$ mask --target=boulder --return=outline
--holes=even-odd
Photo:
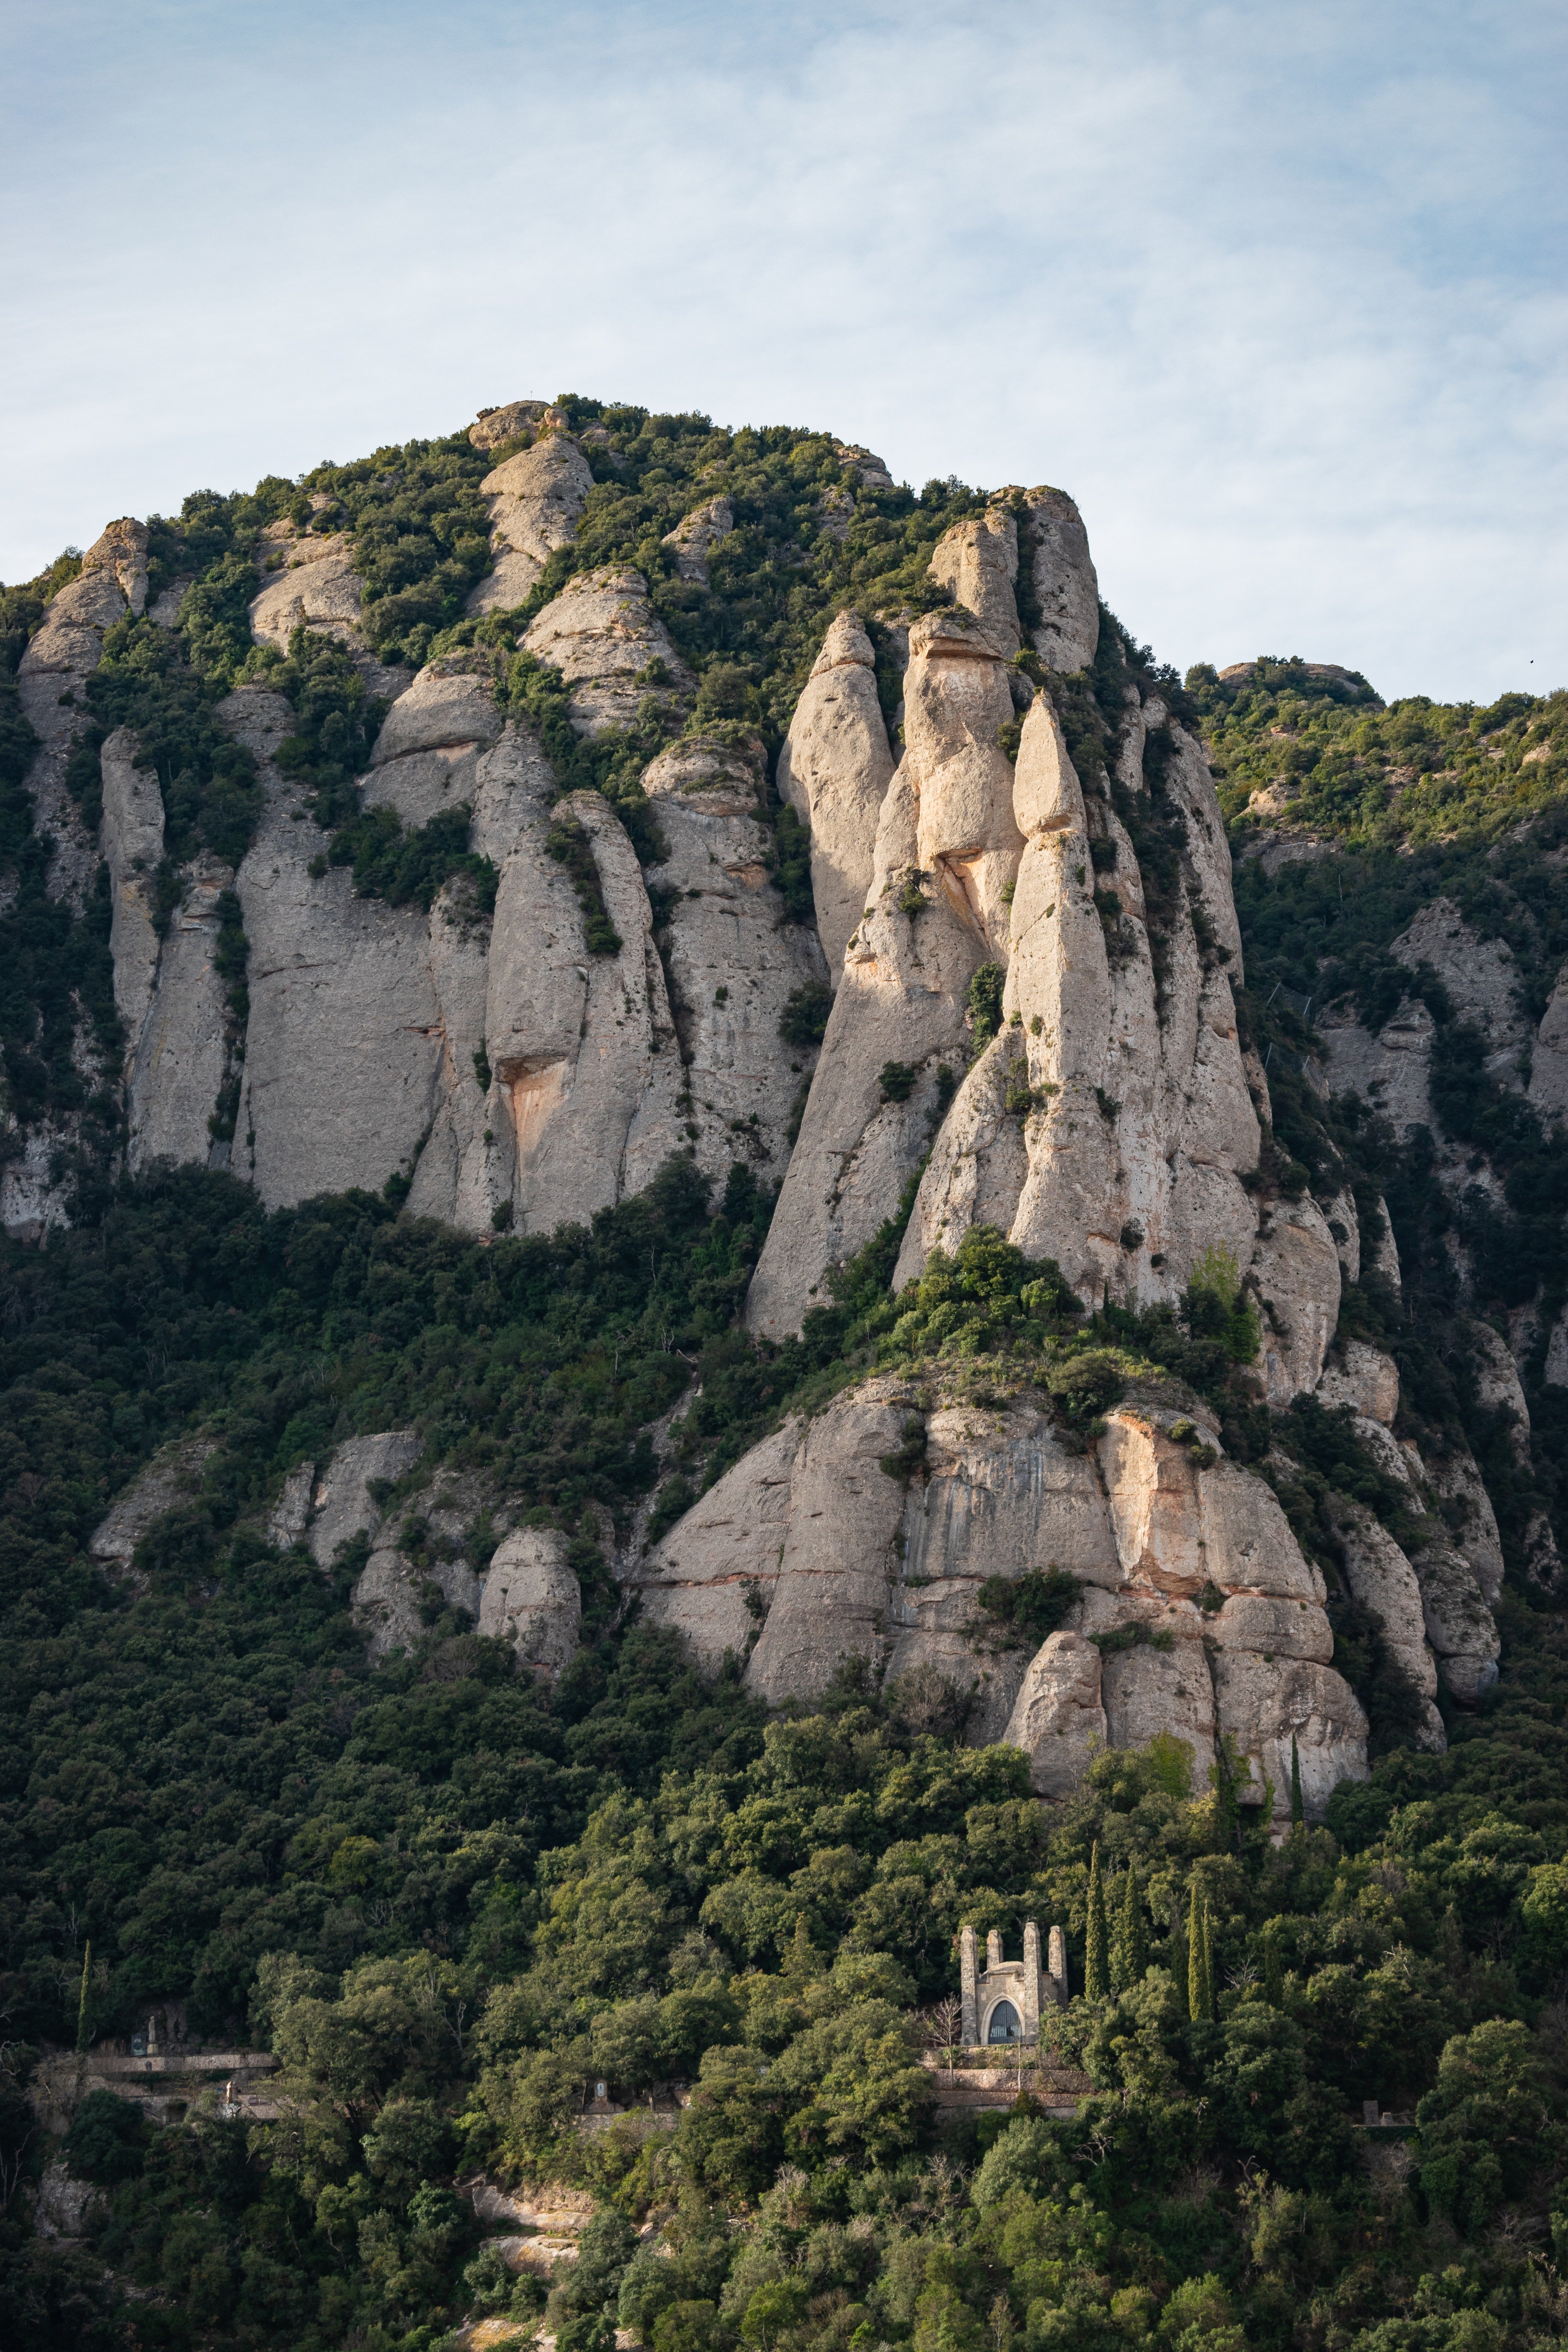
[[[1396,1364],[1385,1352],[1362,1340],[1348,1340],[1325,1365],[1315,1391],[1322,1404],[1331,1410],[1344,1406],[1387,1427],[1393,1426],[1399,1402],[1399,1377]]]
[[[798,1419],[794,1420],[751,1449],[679,1520],[637,1571],[643,1622],[673,1627],[684,1635],[699,1662],[711,1668],[730,1654],[743,1659],[758,1630],[758,1618],[774,1591],[790,1515],[793,1472],[803,1433]]]
[[[288,1472],[267,1522],[267,1540],[277,1549],[286,1549],[304,1538],[309,1525],[316,1485],[316,1464],[305,1461]]]
[[[1483,1414],[1495,1414],[1507,1432],[1515,1465],[1529,1479],[1533,1476],[1530,1417],[1515,1360],[1505,1339],[1489,1325],[1474,1319],[1468,1326],[1475,1360],[1478,1406]],[[1521,1546],[1527,1573],[1544,1587],[1552,1584],[1561,1571],[1561,1563],[1549,1517],[1543,1509],[1537,1509],[1527,1522]]]
[[[845,469],[858,477],[863,486],[873,490],[886,490],[894,488],[893,479],[884,461],[872,453],[857,445],[835,445],[835,453]]]
[[[534,617],[520,641],[524,650],[560,671],[569,688],[569,718],[578,736],[596,736],[610,727],[632,725],[645,698],[651,695],[674,709],[672,698],[689,693],[695,682],[652,607],[643,575],[627,566],[611,565],[580,573]]]
[[[1500,1643],[1491,1613],[1476,1576],[1461,1552],[1438,1538],[1420,1547],[1412,1562],[1420,1591],[1424,1631],[1436,1661],[1438,1675],[1453,1697],[1462,1706],[1472,1706],[1497,1680]]]
[[[790,1129],[803,1068],[815,1061],[815,1051],[787,1045],[779,1031],[785,1004],[795,992],[827,979],[822,952],[809,926],[789,921],[771,872],[773,838],[760,816],[765,766],[761,741],[742,746],[685,737],[651,763],[641,781],[656,812],[666,855],[647,878],[668,908],[663,960],[689,1097],[687,1123],[700,1170],[721,1182],[738,1160],[775,1183],[782,1178],[790,1153]]]
[[[508,1017],[507,991],[521,933],[527,939],[552,935],[556,919],[570,928],[574,913],[565,877],[552,860],[535,861],[525,867],[543,894],[533,901],[516,871],[499,902],[500,927],[478,916],[471,886],[460,876],[436,896],[429,919],[426,952],[440,1018],[436,1111],[427,1140],[419,1157],[407,1204],[410,1215],[434,1216],[475,1234],[491,1232],[497,1210],[514,1205],[515,1167],[507,1093],[488,1062],[487,1038],[492,1027],[500,1037]],[[556,781],[530,723],[510,719],[493,747],[476,755],[469,845],[503,873],[513,852],[527,839],[536,846],[547,832]]]
[[[468,430],[468,436],[471,446],[487,453],[511,439],[525,436],[531,437],[550,406],[550,403],[536,399],[522,399],[480,412],[479,418]]]
[[[1355,1093],[1389,1120],[1400,1136],[1412,1125],[1433,1125],[1429,1081],[1434,1021],[1421,1000],[1406,997],[1375,1035],[1365,1028],[1348,999],[1324,1008],[1315,1022],[1324,1050],[1327,1083],[1331,1093]]]
[[[521,1664],[538,1680],[553,1682],[576,1652],[581,1621],[581,1599],[577,1578],[567,1564],[568,1538],[558,1530],[529,1528],[508,1535],[493,1555],[479,1590],[478,1631],[482,1634],[510,1642]]]
[[[1188,1638],[1163,1649],[1143,1643],[1105,1655],[1101,1685],[1109,1746],[1119,1748],[1142,1747],[1158,1735],[1172,1736],[1190,1750],[1194,1795],[1207,1793],[1207,1774],[1215,1759],[1215,1717],[1214,1685],[1202,1642]]]
[[[714,547],[734,529],[734,510],[728,498],[721,495],[710,499],[688,515],[670,531],[665,534],[662,543],[674,549],[679,575],[684,580],[707,587],[709,581],[709,559]]]
[[[1038,616],[1030,632],[1036,649],[1049,669],[1065,675],[1086,667],[1093,660],[1099,635],[1098,583],[1084,526],[1075,502],[1064,492],[1042,486],[1026,493],[1021,560],[1032,570],[1035,602]]]
[[[524,603],[554,551],[571,545],[594,481],[590,467],[574,442],[563,432],[550,432],[493,469],[479,485],[490,514],[493,568],[468,597],[469,613],[510,610]]]
[[[1013,586],[1018,572],[1019,549],[1017,521],[1005,507],[994,507],[983,516],[967,518],[951,527],[937,542],[930,566],[930,575],[977,620],[995,648],[1009,660],[1022,643]]]
[[[817,927],[831,983],[839,985],[847,944],[860,922],[870,888],[879,814],[894,767],[876,682],[874,649],[857,614],[843,612],[834,618],[804,689],[777,761],[777,790],[809,827]]]
[[[1079,1634],[1062,1630],[1049,1636],[1030,1663],[1004,1735],[1006,1744],[1023,1748],[1029,1759],[1031,1784],[1041,1796],[1057,1799],[1068,1796],[1079,1784],[1090,1761],[1108,1743],[1108,1717],[1101,1696],[1101,1661],[1100,1648]]]
[[[441,1605],[476,1620],[479,1612],[481,1580],[462,1552],[466,1538],[481,1509],[493,1508],[494,1497],[477,1477],[443,1475],[400,1505],[394,1517],[377,1525],[365,1567],[354,1584],[351,1601],[354,1622],[366,1636],[368,1656],[373,1665],[400,1652],[411,1651],[426,1636]],[[436,1553],[429,1565],[419,1567],[400,1544],[402,1528],[411,1519],[422,1523]],[[504,1528],[508,1515],[503,1508],[498,1516]]]
[[[82,688],[101,657],[104,632],[133,612],[141,613],[145,593],[147,530],[141,523],[126,519],[110,525],[84,555],[80,573],[56,593],[17,666],[18,701],[40,741],[26,779],[37,833],[54,841],[46,884],[48,898],[80,912],[98,870],[101,846],[82,821],[80,808],[66,780],[71,754],[83,738],[88,716]],[[61,1128],[51,1121],[31,1130],[24,1161],[13,1160],[0,1169],[0,1194],[7,1230],[36,1221],[44,1225],[64,1216],[59,1184],[47,1171],[62,1145],[76,1142],[79,1121],[69,1117]]]
[[[1216,1721],[1251,1767],[1255,1793],[1267,1782],[1272,1793],[1271,1816],[1278,1831],[1290,1817],[1292,1743],[1299,1761],[1304,1811],[1309,1820],[1321,1821],[1334,1789],[1345,1780],[1363,1781],[1370,1776],[1366,1759],[1367,1718],[1348,1685],[1330,1666],[1306,1660],[1269,1662],[1248,1654],[1221,1651],[1213,1661]]]

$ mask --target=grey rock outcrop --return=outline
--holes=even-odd
[[[930,565],[931,576],[977,620],[997,651],[1009,660],[1022,642],[1014,588],[1018,571],[1019,551],[1017,522],[1005,507],[994,507],[982,516],[968,518],[952,526],[938,541]]]
[[[495,1178],[521,1231],[548,1232],[561,1222],[584,1222],[597,1210],[643,1188],[684,1139],[684,1075],[662,970],[652,940],[652,914],[638,862],[622,826],[599,794],[582,792],[524,827],[500,874],[486,994],[487,1049],[493,1080],[492,1132],[500,1143]],[[589,845],[606,912],[620,943],[612,955],[587,952],[583,915],[564,870],[547,852],[548,826],[563,819],[579,824]]]
[[[217,1440],[199,1434],[174,1439],[160,1448],[118,1498],[90,1536],[87,1547],[89,1557],[121,1576],[131,1575],[135,1549],[156,1518],[191,1499],[198,1492],[203,1466],[217,1449]]]
[[[1447,1739],[1435,1702],[1437,1684],[1436,1661],[1427,1643],[1420,1587],[1409,1559],[1389,1533],[1359,1505],[1345,1503],[1334,1507],[1333,1523],[1342,1546],[1344,1575],[1356,1601],[1377,1620],[1385,1649],[1408,1687],[1419,1718],[1418,1744],[1432,1753],[1445,1752]]]
[[[1026,719],[1009,795],[1020,851],[1005,911],[1004,1028],[965,1079],[936,1144],[904,1243],[895,1284],[916,1277],[931,1248],[953,1249],[973,1223],[995,1223],[1032,1257],[1053,1257],[1082,1297],[1173,1298],[1212,1251],[1280,1297],[1273,1387],[1281,1396],[1315,1384],[1338,1309],[1340,1275],[1333,1245],[1315,1207],[1283,1204],[1264,1234],[1241,1177],[1257,1164],[1260,1136],[1242,1061],[1227,966],[1200,944],[1200,926],[1239,975],[1239,941],[1213,784],[1191,739],[1173,729],[1163,787],[1184,810],[1187,842],[1182,904],[1163,949],[1163,976],[1157,981],[1140,877],[1131,841],[1104,801],[1085,797],[1049,697],[1037,696]],[[1165,715],[1158,704],[1133,714],[1120,756],[1130,775],[1141,775],[1144,737]],[[1096,890],[1095,847],[1116,882],[1111,915]]]
[[[388,805],[409,830],[422,826],[436,815],[464,803],[472,807],[477,794],[479,758],[499,740],[504,721],[496,699],[489,656],[484,652],[459,652],[441,656],[426,667],[388,710],[376,741],[363,796],[365,806]]]
[[[411,1468],[420,1451],[418,1433],[412,1429],[379,1433],[348,1440],[338,1446],[321,1474],[311,1501],[311,1516],[307,1538],[313,1559],[324,1569],[331,1566],[340,1547],[362,1533],[374,1538],[383,1526],[384,1509],[371,1491],[372,1483],[398,1480]]]
[[[105,631],[145,608],[148,529],[132,518],[111,522],[83,555],[80,573],[55,594],[17,666],[20,708],[41,740],[26,780],[37,831],[48,834],[56,844],[47,884],[49,896],[79,910],[98,864],[98,848],[66,783],[66,771],[87,719],[81,698],[85,682],[100,659]]]
[[[161,945],[154,992],[140,1030],[128,1076],[129,1164],[133,1171],[162,1159],[227,1166],[230,1144],[213,1131],[220,1093],[231,1076],[233,1044],[226,1021],[226,983],[217,968],[221,926],[220,901],[236,879],[231,867],[205,855],[182,869],[182,895]]]
[[[496,467],[479,485],[490,512],[493,568],[469,598],[469,612],[509,610],[522,604],[537,583],[552,551],[571,544],[594,481],[591,469],[577,445],[563,432],[550,432]]]
[[[1458,1444],[1446,1455],[1427,1454],[1424,1463],[1426,1478],[1438,1500],[1454,1541],[1468,1563],[1484,1601],[1494,1605],[1501,1592],[1504,1563],[1495,1510],[1473,1456],[1468,1447]]]
[[[353,569],[349,537],[343,533],[296,537],[290,524],[271,525],[263,539],[282,561],[264,573],[263,586],[251,606],[251,630],[258,643],[269,643],[286,653],[295,628],[302,627],[354,645],[360,641],[363,586]]]
[[[879,1465],[900,1448],[914,1402],[904,1383],[875,1381],[808,1423],[794,1423],[748,1455],[682,1518],[656,1551],[640,1579],[646,1621],[676,1625],[689,1636],[700,1655],[716,1661],[728,1650],[744,1655],[755,1624],[762,1628],[747,1668],[747,1686],[773,1703],[819,1695],[843,1656],[875,1654],[897,1568],[895,1547],[906,1498],[902,1484]]]
[[[807,925],[789,922],[768,866],[772,842],[759,814],[763,770],[763,745],[729,745],[698,737],[681,740],[648,766],[641,782],[655,808],[666,855],[647,879],[669,905],[664,959],[688,1096],[688,1119],[700,1169],[721,1181],[735,1160],[745,1160],[776,1182],[789,1160],[788,1130],[802,1066],[815,1056],[785,1044],[779,1032],[784,1003],[795,991],[827,976],[818,940]]]
[[[1559,972],[1552,992],[1542,1018],[1531,1048],[1531,1070],[1528,1097],[1547,1129],[1568,1120],[1568,965]]]
[[[550,406],[549,403],[537,399],[522,399],[481,412],[477,421],[468,430],[468,437],[472,446],[487,452],[503,445],[507,441],[525,436],[531,438]]]
[[[877,688],[874,650],[858,614],[843,611],[832,622],[796,708],[777,765],[777,789],[807,825],[811,834],[812,877],[818,930],[832,984],[839,985],[847,945],[862,919],[870,888],[879,814],[895,768]]]
[[[1331,1410],[1348,1405],[1353,1412],[1391,1428],[1398,1412],[1399,1379],[1397,1366],[1385,1352],[1361,1340],[1348,1340],[1325,1365],[1316,1391],[1321,1402]]]
[[[510,1642],[524,1669],[541,1680],[554,1681],[576,1651],[581,1620],[581,1595],[576,1577],[567,1564],[568,1538],[555,1529],[521,1529],[505,1538],[491,1559],[480,1586],[478,1629],[483,1634]]]
[[[665,534],[662,543],[674,549],[679,574],[682,579],[706,587],[709,583],[709,560],[713,550],[734,528],[734,510],[729,499],[721,495],[712,498],[684,518],[672,530]]]
[[[852,937],[794,1155],[747,1304],[752,1328],[777,1336],[797,1328],[828,1266],[849,1256],[873,1236],[923,1154],[965,1050],[966,991],[1005,926],[1019,836],[1011,812],[1012,771],[995,736],[1013,708],[1003,660],[969,614],[932,614],[913,625],[906,684],[906,752],[882,802],[866,912]],[[883,1089],[880,1073],[890,1063],[913,1072],[911,1089],[900,1101]]]
[[[612,564],[579,574],[535,616],[520,642],[526,652],[560,671],[569,689],[569,718],[578,735],[589,736],[635,721],[645,697],[688,693],[695,683],[652,606],[643,575],[627,566]]]
[[[791,1423],[737,1464],[682,1519],[637,1571],[647,1618],[680,1629],[702,1659],[749,1655],[747,1685],[772,1699],[817,1696],[842,1654],[857,1651],[891,1676],[933,1669],[971,1697],[968,1737],[1023,1744],[1040,1792],[1060,1796],[1077,1782],[1099,1742],[1125,1747],[1170,1732],[1188,1746],[1200,1795],[1220,1731],[1230,1733],[1248,1762],[1252,1801],[1271,1787],[1276,1817],[1289,1817],[1290,1740],[1298,1742],[1307,1805],[1317,1816],[1341,1778],[1365,1776],[1366,1719],[1335,1672],[1321,1576],[1301,1553],[1273,1491],[1261,1480],[1172,1434],[1179,1416],[1167,1408],[1121,1407],[1093,1454],[1069,1451],[1040,1399],[982,1407],[952,1398],[931,1407],[907,1381],[885,1374],[838,1398],[815,1421]],[[1036,1654],[1000,1648],[977,1600],[985,1577],[1017,1579],[1046,1567],[1065,1570],[1079,1588],[1068,1624]],[[923,1472],[903,1485],[914,1435],[923,1436]],[[1096,1641],[1118,1633],[1103,1662]]]
[[[1031,1757],[1031,1782],[1039,1794],[1050,1798],[1067,1797],[1079,1784],[1089,1763],[1108,1744],[1108,1718],[1102,1693],[1101,1656],[1098,1646],[1079,1634],[1063,1631],[1049,1636],[1030,1662],[1004,1735],[1006,1743],[1022,1748]]]
[[[1048,668],[1066,675],[1085,667],[1093,660],[1100,635],[1098,583],[1082,520],[1075,502],[1064,492],[1043,486],[1024,494],[1026,515],[1021,558],[1031,569],[1035,604],[1039,616],[1030,630],[1035,647]]]
[[[110,938],[116,1004],[128,1039],[123,1075],[129,1126],[128,1165],[134,1171],[159,1159],[226,1165],[227,1146],[214,1139],[211,1122],[231,1066],[233,1043],[226,1018],[226,988],[216,967],[223,893],[234,884],[233,869],[205,852],[180,870],[178,902],[167,914],[162,938],[153,919],[156,881],[163,854],[164,819],[161,788],[153,769],[137,765],[138,745],[123,727],[110,735],[102,747],[103,807],[100,839],[112,892]]]
[[[426,952],[427,923],[422,910],[357,897],[346,867],[310,874],[321,838],[309,824],[290,821],[299,796],[281,778],[270,755],[295,723],[289,704],[265,688],[243,688],[217,707],[220,719],[258,753],[265,797],[260,823],[236,879],[249,949],[246,1058],[231,1166],[253,1183],[268,1208],[356,1185],[379,1191],[392,1174],[412,1171],[437,1108],[442,1024]]]
[[[130,730],[122,727],[110,734],[100,751],[103,808],[100,839],[109,871],[111,898],[110,939],[116,1009],[134,1052],[156,983],[160,943],[154,921],[155,880],[163,853],[164,816],[161,787],[153,769],[136,765],[137,744]]]
[[[1481,1413],[1495,1416],[1506,1432],[1517,1467],[1528,1476],[1532,1475],[1530,1414],[1515,1360],[1505,1340],[1489,1325],[1476,1320],[1468,1326],[1477,1368],[1477,1402]],[[1561,1562],[1551,1523],[1543,1507],[1533,1510],[1525,1528],[1522,1545],[1526,1571],[1534,1580],[1549,1586],[1560,1573]]]

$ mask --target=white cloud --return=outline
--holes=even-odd
[[[437,19],[406,5],[311,14],[283,0],[262,19],[184,0],[128,17],[95,4],[21,19],[9,81],[26,110],[14,137],[5,428],[18,462],[0,500],[0,571],[17,578],[107,518],[460,423],[482,403],[569,387],[742,420],[817,422],[871,442],[904,476],[1061,481],[1083,503],[1108,597],[1136,631],[1177,662],[1292,650],[1363,666],[1385,690],[1477,696],[1563,677],[1562,295],[1552,283],[1552,105],[1561,40],[1544,7],[1172,6],[998,6],[767,10],[451,6]]]

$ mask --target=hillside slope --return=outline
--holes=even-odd
[[[1557,2210],[1563,1837],[1557,1432],[1568,1397],[1563,698],[1388,709],[1354,672],[1267,659],[1175,678],[1100,605],[1085,527],[1060,489],[900,488],[870,453],[813,433],[743,432],[577,399],[489,411],[468,432],[109,530],[5,602],[5,1922],[16,2197],[4,2292],[36,2341],[118,2342],[130,2283],[171,2342],[431,2344],[465,2312],[530,2313],[453,2184],[463,2165],[588,2184],[604,2209],[548,2323],[575,2348],[619,2325],[660,2352],[1009,2335],[1349,2343],[1377,2352],[1418,2271],[1422,2343],[1543,2341],[1554,2292],[1527,2250]],[[1067,1928],[1074,1997],[1058,2039],[1108,2098],[1078,2123],[1018,2122],[964,2195],[945,2189],[910,2013],[946,1992],[961,1926],[1016,1933],[1026,1916]],[[148,2126],[86,2068],[155,2013],[212,2048],[261,2036],[285,2066],[282,2119]],[[689,2088],[671,2137],[577,2136],[571,2117],[595,2072],[624,2097]],[[1421,2097],[1420,2172],[1346,2163],[1361,2097]],[[648,2274],[627,2216],[661,2233]],[[1000,2117],[948,2143],[979,2158]]]

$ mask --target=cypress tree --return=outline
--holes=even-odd
[[[1200,1904],[1198,1885],[1195,1878],[1192,1884],[1187,1927],[1187,2003],[1189,2018],[1194,2021],[1209,2017],[1206,1979],[1205,1915]]]
[[[1105,2000],[1110,1989],[1108,1971],[1108,1934],[1098,1846],[1097,1842],[1092,1849],[1088,1903],[1085,1956],[1085,1997],[1091,2000]]]
[[[1202,1927],[1204,1983],[1204,2014],[1206,2019],[1214,2017],[1216,2001],[1216,1988],[1214,1964],[1211,1915],[1206,1901],[1203,1908]]]
[[[1236,1800],[1235,1780],[1226,1738],[1222,1736],[1216,1744],[1214,1777],[1216,1793],[1215,1818],[1215,1843],[1217,1853],[1240,1852],[1239,1813]]]
[[[1179,1906],[1173,1905],[1167,1954],[1179,2017],[1184,2022],[1191,2021],[1188,2002],[1189,1953],[1183,1929]]]
[[[85,1944],[79,1996],[76,2049],[79,2056],[85,2055],[89,2048],[89,1997],[91,1946],[89,1938]]]
[[[1304,1806],[1302,1794],[1297,1737],[1293,1732],[1291,1746],[1291,1779],[1290,1818],[1293,1833],[1304,1829]]]
[[[1121,1899],[1110,1955],[1110,1977],[1113,1990],[1119,1992],[1130,1990],[1141,1981],[1147,1967],[1147,1946],[1143,1910],[1140,1897],[1135,1866],[1130,1864],[1123,1874]]]

